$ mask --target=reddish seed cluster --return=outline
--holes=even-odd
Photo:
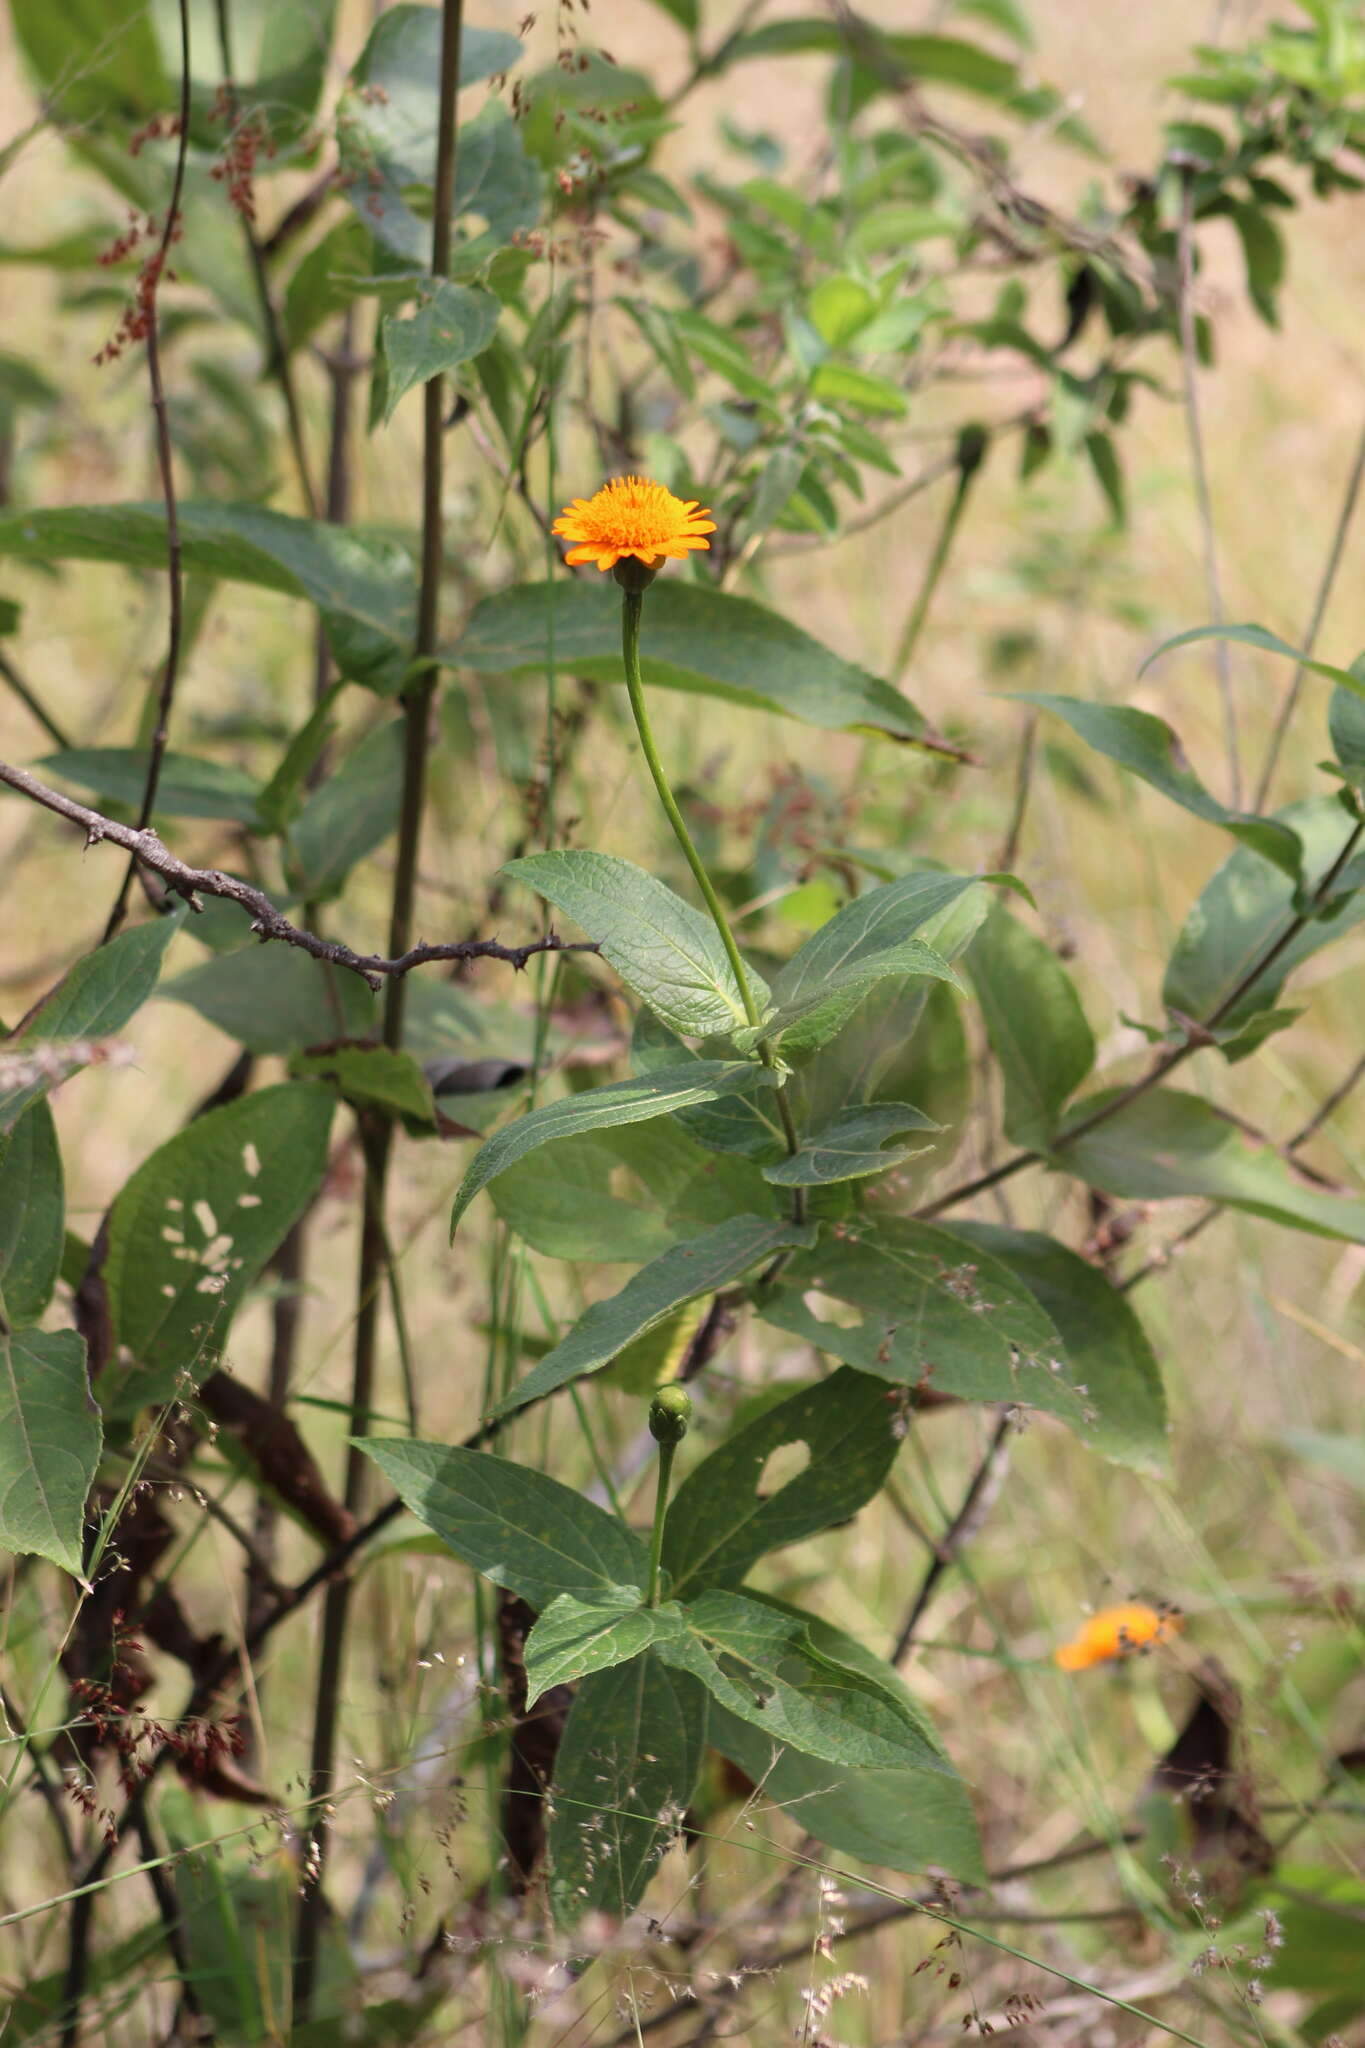
[[[197,1717],[179,1723],[160,1721],[137,1710],[133,1703],[149,1682],[136,1662],[144,1648],[120,1614],[114,1621],[110,1678],[108,1682],[81,1677],[73,1681],[72,1691],[82,1704],[85,1722],[97,1745],[113,1751],[122,1788],[130,1795],[152,1770],[156,1756],[165,1747],[176,1756],[181,1774],[192,1781],[210,1780],[221,1762],[242,1755],[246,1746],[239,1715],[229,1715],[218,1721]],[[96,1811],[96,1795],[92,1783],[81,1777],[67,1781],[71,1797],[86,1815]],[[104,1815],[106,1837],[112,1818]]]
[[[127,147],[129,156],[137,157],[147,142],[156,140],[177,138],[181,133],[181,121],[177,115],[155,115],[130,137]]]
[[[257,109],[237,119],[233,89],[226,82],[221,84],[208,118],[212,122],[227,121],[231,124],[219,156],[210,173],[213,180],[226,184],[230,203],[248,225],[254,227],[256,220],[254,177],[258,157],[274,158],[277,148],[264,115]]]
[[[119,359],[126,347],[145,341],[155,316],[157,290],[162,280],[176,282],[176,273],[167,266],[168,249],[182,238],[182,221],[177,214],[164,246],[159,246],[149,255],[140,268],[131,300],[125,309],[115,333],[93,359],[98,367]],[[119,238],[101,258],[101,262],[112,263],[129,254],[144,234],[151,235],[158,231],[154,216],[148,216],[146,226]]]

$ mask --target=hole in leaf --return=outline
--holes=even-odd
[[[798,1440],[777,1447],[767,1459],[758,1478],[756,1491],[760,1498],[770,1498],[798,1477],[809,1465],[811,1458],[810,1446],[806,1441]]]

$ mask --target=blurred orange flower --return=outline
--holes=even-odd
[[[1054,1661],[1065,1671],[1078,1671],[1148,1649],[1153,1643],[1168,1641],[1185,1625],[1177,1610],[1159,1609],[1143,1602],[1133,1601],[1106,1608],[1089,1619],[1072,1640],[1054,1650]]]
[[[695,501],[681,501],[662,485],[646,478],[629,476],[612,479],[589,500],[575,499],[553,524],[553,533],[576,544],[565,557],[569,566],[593,561],[601,572],[613,569],[622,557],[634,557],[651,569],[659,558],[685,559],[690,550],[709,550],[710,542],[704,536],[717,530],[708,512]]]

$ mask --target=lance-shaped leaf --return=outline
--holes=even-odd
[[[649,1558],[644,1544],[620,1521],[547,1475],[486,1453],[432,1443],[381,1439],[364,1442],[363,1451],[378,1465],[407,1505],[460,1560],[543,1612],[560,1593],[588,1599],[609,1589],[646,1583]]]
[[[955,1233],[1003,1263],[1025,1284],[1063,1337],[1069,1367],[1093,1416],[1088,1439],[1105,1456],[1159,1476],[1167,1471],[1166,1406],[1159,1366],[1141,1322],[1128,1301],[1098,1268],[1043,1233],[1018,1231],[984,1223],[965,1222],[955,1226]]]
[[[1104,705],[1060,695],[1022,691],[1016,698],[1056,713],[1091,746],[1143,780],[1191,814],[1221,827],[1297,880],[1303,852],[1293,831],[1277,821],[1228,810],[1210,793],[1190,767],[1178,737],[1167,723],[1155,715],[1127,706]]]
[[[942,1127],[914,1107],[900,1102],[853,1106],[840,1112],[817,1132],[805,1139],[795,1155],[763,1169],[765,1179],[779,1186],[824,1185],[880,1174],[914,1156],[917,1147],[897,1146],[884,1150],[892,1139],[911,1130],[936,1132]]]
[[[1270,1146],[1197,1096],[1173,1089],[1153,1089],[1064,1147],[1058,1155],[1069,1172],[1109,1193],[1142,1201],[1200,1196],[1321,1236],[1365,1244],[1365,1199],[1326,1194]],[[1078,1102],[1073,1113],[1079,1122],[1123,1093],[1113,1090]]]
[[[1088,1407],[1075,1385],[1060,1334],[1028,1288],[1002,1263],[943,1226],[887,1219],[874,1228],[830,1242],[812,1254],[797,1254],[757,1306],[762,1317],[862,1371],[891,1381],[968,1399],[1035,1406],[1084,1431]],[[805,1297],[813,1290],[857,1310],[858,1321],[817,1315]]]
[[[1266,629],[1254,624],[1214,625],[1190,629],[1165,641],[1148,656],[1138,674],[1142,674],[1159,658],[1179,647],[1211,639],[1244,645],[1289,659],[1306,670],[1333,682],[1350,693],[1365,698],[1365,681],[1354,672],[1320,660],[1293,646]]]
[[[690,1598],[707,1586],[736,1587],[761,1556],[849,1519],[880,1489],[903,1441],[904,1425],[884,1381],[845,1368],[770,1408],[711,1453],[685,1480],[670,1505],[662,1554],[674,1594]],[[797,1474],[769,1494],[762,1491],[764,1471],[776,1453],[798,1443],[808,1449],[808,1462]]]
[[[120,1030],[153,992],[168,943],[182,925],[184,911],[179,911],[121,934],[115,940],[80,959],[32,1014],[21,1037],[5,1042],[6,1053],[19,1053],[27,1046],[98,1040]],[[52,1079],[41,1074],[0,1089],[0,1131],[9,1130],[32,1102],[47,1094]]]
[[[783,1612],[757,1600],[726,1591],[709,1590],[685,1609],[686,1629],[679,1637],[657,1644],[653,1653],[668,1665],[689,1671],[728,1712],[766,1732],[774,1745],[789,1745],[808,1755],[859,1768],[912,1768],[945,1773],[950,1769],[918,1719],[889,1690],[817,1651],[803,1615]]]
[[[309,600],[322,614],[332,655],[343,673],[388,695],[399,690],[408,667],[415,621],[415,582],[410,556],[394,542],[363,538],[350,529],[251,506],[189,501],[178,508],[183,565],[221,580],[241,581]],[[165,571],[166,545],[165,507],[159,502],[33,510],[0,519],[0,554],[33,561],[90,560]]]
[[[766,1069],[755,1060],[750,1081],[722,1099],[682,1110],[677,1117],[678,1126],[707,1151],[736,1154],[752,1161],[779,1160],[787,1150],[782,1120]],[[706,1059],[706,1050],[690,1047],[648,1010],[638,1016],[632,1039],[632,1060],[638,1072],[647,1074]]]
[[[621,978],[673,1031],[700,1037],[728,1034],[747,1023],[747,1014],[728,958],[712,921],[647,872],[624,859],[586,850],[548,852],[509,862],[501,872],[528,885],[573,919],[599,946],[599,951]],[[761,1009],[766,1006],[766,986],[751,968],[747,973],[752,997]]]
[[[651,1609],[644,1605],[644,1592],[639,1586],[608,1587],[585,1598],[564,1592],[551,1601],[527,1637],[525,1648],[528,1711],[552,1685],[576,1682],[585,1676],[629,1661],[656,1643],[679,1635],[684,1625],[682,1609],[675,1601]]]
[[[618,1294],[590,1306],[563,1340],[543,1358],[513,1392],[491,1412],[496,1417],[504,1416],[607,1364],[630,1343],[670,1315],[679,1305],[725,1286],[786,1247],[815,1245],[815,1226],[742,1215],[723,1221],[700,1237],[673,1246],[640,1270]]]
[[[645,683],[705,694],[753,708],[780,712],[830,730],[871,730],[898,740],[943,747],[914,706],[892,686],[839,657],[778,614],[753,601],[697,584],[660,579],[647,596],[640,664]],[[521,585],[481,602],[451,657],[462,667],[482,673],[543,676],[550,661],[562,671],[622,685],[619,599],[607,581]]]
[[[973,884],[972,878],[925,870],[864,892],[816,931],[775,977],[772,994],[776,1012],[771,1029],[783,1032],[787,1049],[816,1047],[832,1037],[879,979],[916,975],[955,980],[941,953],[913,937],[925,926],[942,917]]]
[[[1047,1147],[1062,1106],[1091,1070],[1095,1055],[1094,1039],[1072,980],[1051,949],[1000,906],[995,904],[979,930],[967,956],[968,969],[983,1011],[988,1036],[1004,1080],[1004,1129],[1017,1145]]]
[[[39,1321],[52,1297],[60,1268],[64,1238],[65,1208],[63,1168],[54,1120],[46,1102],[32,1104],[7,1135],[0,1133],[0,1299],[4,1317],[14,1328]]]
[[[1292,882],[1241,847],[1212,876],[1187,917],[1168,964],[1162,994],[1168,1008],[1195,1020],[1210,1017],[1234,994],[1258,962],[1286,938],[1298,915]],[[1365,917],[1365,890],[1331,906],[1328,915],[1311,918],[1276,953],[1270,964],[1246,989],[1219,1023],[1233,1031],[1274,1006],[1286,979],[1302,961],[1358,926]],[[1339,858],[1356,827],[1335,797],[1321,796],[1290,806],[1276,815],[1299,835],[1304,851],[1304,891],[1310,895]]]
[[[763,1085],[776,1085],[777,1075],[750,1062],[697,1061],[539,1106],[522,1118],[494,1134],[476,1155],[456,1196],[451,1219],[451,1235],[471,1200],[502,1170],[543,1144],[603,1128],[646,1121],[697,1103],[715,1100],[754,1083],[756,1071],[769,1077]]]
[[[678,1833],[695,1788],[706,1743],[709,1701],[705,1689],[685,1672],[665,1667],[649,1652],[627,1663],[586,1677],[579,1689],[556,1757],[548,1835],[549,1896],[557,1925],[571,1929],[591,1910],[624,1918],[637,1904],[667,1847]]]
[[[313,1198],[323,1178],[335,1099],[330,1089],[316,1083],[292,1082],[257,1092],[200,1116],[151,1154],[122,1189],[110,1211],[103,1273],[113,1330],[133,1361],[112,1398],[121,1414],[168,1398],[183,1374],[202,1379],[215,1363],[232,1316],[267,1261]]]
[[[99,1413],[91,1399],[86,1374],[84,1341],[70,1331],[8,1330],[0,1326],[0,1547],[22,1554],[41,1554],[78,1578],[82,1572],[82,1530],[87,1496],[100,1456],[102,1437]]]
[[[778,1749],[758,1727],[724,1711],[713,1702],[708,1727],[709,1740],[751,1778],[763,1797],[834,1852],[908,1873],[940,1868],[963,1882],[980,1882],[984,1876],[980,1842],[966,1786],[955,1773],[912,1766],[893,1769],[839,1766],[787,1747]],[[935,1734],[902,1679],[859,1641],[814,1615],[803,1617],[813,1645],[821,1654],[862,1674],[888,1692],[918,1722],[928,1742],[938,1749]],[[765,1602],[789,1613],[785,1604],[763,1595]]]

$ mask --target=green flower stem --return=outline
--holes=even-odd
[[[708,908],[729,960],[749,1025],[756,1030],[762,1023],[727,915],[688,830],[665,773],[649,719],[639,661],[639,647],[643,591],[623,590],[622,638],[623,658],[629,698],[642,749],[661,803]],[[799,1150],[799,1139],[785,1086],[775,1093],[789,1155]],[[764,1065],[772,1069],[777,1063],[769,1040],[760,1037],[756,1048]],[[804,1216],[804,1190],[795,1189],[792,1210],[798,1221]]]
[[[672,1465],[677,1447],[676,1443],[666,1441],[659,1444],[659,1457],[656,1500],[650,1550],[646,1603],[648,1608],[653,1609],[659,1606],[661,1557],[667,1514]]]

